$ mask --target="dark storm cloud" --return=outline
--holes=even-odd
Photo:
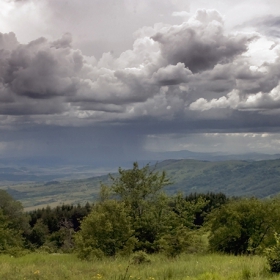
[[[261,36],[254,33],[237,33],[229,34],[225,31],[222,17],[215,10],[203,11],[198,12],[186,22],[179,25],[168,25],[160,24],[153,27],[143,27],[135,33],[135,41],[132,48],[117,56],[112,53],[105,53],[99,60],[85,55],[73,46],[71,34],[67,33],[57,40],[50,41],[45,38],[40,38],[27,44],[20,44],[13,33],[0,34],[0,114],[15,117],[4,122],[44,125],[75,126],[87,126],[96,123],[115,123],[128,125],[154,123],[163,122],[175,128],[190,129],[206,129],[208,124],[209,128],[242,127],[238,114],[251,114],[254,109],[254,119],[263,118],[263,112],[280,108],[279,80],[280,74],[279,60],[252,67],[249,52],[250,44]],[[245,124],[254,126],[253,122]]]
[[[153,78],[155,82],[163,86],[172,85],[177,85],[179,84],[188,82],[192,73],[190,70],[186,69],[184,64],[183,63],[179,63],[176,65],[170,65],[164,68],[160,68],[158,71],[153,74]]]
[[[196,72],[203,71],[214,67],[217,63],[227,63],[232,61],[234,57],[246,51],[248,43],[255,37],[250,38],[244,35],[239,35],[225,36],[223,30],[222,19],[216,11],[199,11],[193,21],[199,21],[198,25],[187,23],[185,23],[179,26],[174,26],[165,32],[159,32],[152,37],[155,41],[159,42],[161,47],[162,53],[169,63],[176,64],[182,61],[191,71]]]
[[[50,43],[44,38],[40,38],[26,45],[22,45],[18,43],[13,33],[7,34],[0,34],[0,60],[1,64],[0,71],[1,76],[0,79],[1,83],[0,88],[0,98],[3,103],[8,103],[7,105],[1,104],[0,108],[1,114],[50,114],[60,112],[63,106],[61,97],[51,104],[47,99],[51,99],[72,94],[75,89],[75,78],[76,74],[83,66],[83,58],[79,51],[76,51],[69,48],[70,41],[70,36],[66,35],[60,40]]]

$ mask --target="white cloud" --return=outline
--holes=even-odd
[[[219,109],[224,108],[228,108],[240,110],[260,110],[258,111],[280,108],[280,86],[276,86],[271,92],[267,93],[259,92],[255,94],[250,94],[243,97],[240,96],[240,92],[238,90],[234,90],[225,96],[223,96],[218,99],[213,99],[208,101],[204,98],[200,98],[194,102],[189,105],[190,110],[198,111],[202,111],[219,108]]]
[[[217,108],[231,108],[235,109],[238,107],[240,100],[239,93],[237,90],[233,90],[233,91],[227,94],[227,96],[220,97],[219,99],[213,99],[209,101],[203,98],[200,98],[194,102],[190,104],[189,108],[191,109],[189,110],[199,111],[203,111],[212,109]]]

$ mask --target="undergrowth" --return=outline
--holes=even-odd
[[[175,258],[169,258],[161,254],[149,256],[149,261],[135,261],[135,256],[125,257],[106,258],[101,260],[83,261],[79,260],[74,254],[43,254],[34,253],[15,258],[7,255],[0,256],[0,279],[4,280],[41,279],[77,279],[81,280],[92,279],[123,280],[133,279],[138,280],[166,280],[170,279],[187,280],[242,280],[253,279],[257,280],[276,279],[280,279],[280,275],[269,273],[265,258],[258,256],[238,256],[240,257],[213,254],[201,255],[183,254]],[[146,260],[146,256],[142,255],[139,257]]]

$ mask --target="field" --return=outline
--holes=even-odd
[[[112,259],[108,258],[89,262],[80,260],[73,254],[45,254],[33,253],[19,258],[14,258],[10,256],[0,255],[0,279],[5,280],[22,279],[77,279],[81,280],[92,279],[122,280],[129,279],[158,280],[174,279],[179,280],[236,280],[257,279],[261,280],[272,279],[280,279],[280,276],[271,274],[267,270],[267,266],[265,258],[258,256],[233,256],[212,254],[206,255],[182,255],[175,259],[169,259],[162,255],[151,255],[151,263],[145,264],[130,264],[130,258],[119,257]]]

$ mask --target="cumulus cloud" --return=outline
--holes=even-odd
[[[226,95],[228,96],[223,96],[218,99],[213,99],[208,101],[204,98],[200,98],[194,102],[190,104],[189,109],[195,111],[203,111],[218,108],[228,108],[240,110],[244,110],[253,111],[257,110],[259,111],[273,109],[280,109],[280,86],[276,86],[271,92],[267,93],[259,92],[256,94],[250,94],[244,97],[243,98],[238,90],[234,90]]]
[[[227,96],[220,97],[219,99],[213,99],[209,101],[208,101],[204,98],[200,98],[194,102],[190,104],[189,109],[190,107],[190,110],[198,111],[202,111],[209,110],[215,108],[228,108],[228,107],[236,109],[240,99],[239,96],[239,92],[235,90],[233,90],[233,91],[227,94]]]
[[[218,118],[218,110],[229,108],[234,111],[269,108],[270,104],[278,104],[277,93],[280,74],[279,62],[277,59],[259,64],[253,65],[252,58],[258,52],[253,52],[251,46],[263,35],[254,33],[226,33],[224,26],[224,20],[216,10],[201,10],[180,25],[157,24],[152,27],[143,27],[134,33],[135,40],[132,48],[116,55],[112,52],[104,53],[100,59],[86,55],[80,50],[74,47],[75,43],[70,33],[65,33],[60,39],[50,40],[42,37],[25,44],[19,43],[14,33],[0,34],[0,115],[24,117],[24,121],[31,123],[66,125],[86,125],[96,122],[116,121],[121,122],[134,121],[144,117],[162,120],[188,122],[202,122],[203,118]],[[271,44],[267,44],[268,52],[273,51],[276,55],[276,49],[270,50]],[[203,116],[197,113],[203,111]],[[266,101],[266,105],[261,106]]]
[[[223,20],[219,13],[214,10],[200,10],[187,22],[178,26],[174,26],[163,32],[159,32],[151,38],[160,43],[162,53],[169,63],[176,64],[179,62],[183,62],[192,72],[197,72],[212,68],[218,63],[227,63],[232,61],[234,57],[246,51],[248,43],[256,37],[249,37],[243,34],[235,35],[224,35]]]
[[[16,36],[13,32],[9,32],[11,33],[5,34],[0,33],[0,49],[3,50],[11,50],[17,47],[19,44],[16,38]]]

